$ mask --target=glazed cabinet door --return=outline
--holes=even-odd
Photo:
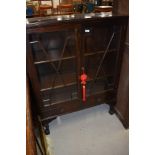
[[[63,109],[61,112],[61,108],[55,109],[55,105],[63,103],[76,100],[79,98],[78,89],[78,65],[79,67],[78,61],[79,57],[78,56],[78,38],[77,40],[78,33],[76,28],[65,29],[63,28],[57,30],[46,32],[41,32],[33,33],[29,34],[29,44],[31,49],[32,65],[35,66],[35,74],[33,71],[34,76],[38,77],[39,90],[41,102],[40,105],[40,109],[42,117],[45,118],[53,115],[57,115],[63,113]]]
[[[84,68],[85,74],[87,75],[86,92],[86,97],[89,102],[93,101],[95,103],[99,102],[101,103],[112,100],[115,98],[115,90],[117,86],[117,76],[119,65],[119,60],[121,56],[121,41],[123,38],[123,27],[120,25],[105,24],[100,22],[101,23],[83,24],[82,31],[82,63],[81,68]]]

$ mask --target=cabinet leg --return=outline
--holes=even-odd
[[[55,117],[53,118],[52,118],[48,120],[42,122],[42,124],[45,134],[48,135],[50,134],[49,125],[49,123],[55,119],[57,118]]]
[[[115,113],[114,106],[112,105],[110,105],[109,114],[111,115]]]
[[[49,125],[50,124],[46,124],[45,126],[44,124],[44,131],[46,135],[49,135],[50,134]]]

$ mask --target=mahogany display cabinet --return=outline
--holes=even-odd
[[[128,16],[118,15],[108,15],[101,13],[93,13],[87,14],[69,15],[38,18],[28,19],[26,27],[27,29],[27,50],[26,54],[27,58],[27,71],[31,84],[36,107],[39,116],[46,134],[49,134],[49,122],[56,118],[58,116],[80,110],[105,103],[110,105],[109,113],[114,114],[114,106],[116,103],[117,90],[119,79],[123,48],[128,21]],[[84,84],[81,80],[81,75],[86,75],[87,79],[85,79]]]

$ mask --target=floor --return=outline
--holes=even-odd
[[[115,114],[113,115],[108,114],[109,106],[105,104],[98,106],[77,112],[76,112],[59,117],[57,119],[50,123],[50,130],[51,134],[47,136],[47,140],[49,144],[49,150],[51,150],[51,155],[128,155],[129,153],[129,131],[124,129],[124,128],[121,123],[118,119]]]

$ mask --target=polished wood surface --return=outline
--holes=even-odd
[[[26,155],[37,155],[36,144],[35,142],[34,131],[32,119],[31,107],[30,98],[30,91],[28,79],[27,78],[26,85]]]
[[[125,128],[128,128],[129,126],[129,26],[128,28],[126,38],[124,45],[124,48],[121,72],[120,78],[118,91],[117,98],[117,103],[115,107],[115,108],[117,115],[122,122]],[[116,13],[129,14],[129,0],[114,0],[113,12]]]
[[[121,70],[121,74],[120,78],[118,91],[117,100],[116,108],[115,108],[118,114],[118,116],[123,123],[123,124],[127,129],[129,126],[129,48],[127,44],[125,47],[125,49],[123,57],[123,61]]]

